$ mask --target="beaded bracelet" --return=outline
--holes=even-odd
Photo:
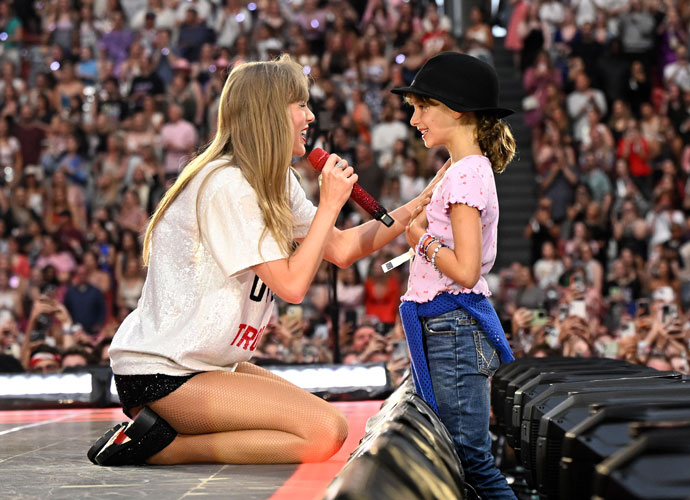
[[[431,259],[432,267],[439,273],[439,277],[442,277],[443,275],[436,265],[436,258],[440,248],[444,246],[443,244],[439,242],[439,244],[434,250]]]
[[[427,255],[428,250],[433,243],[440,243],[440,242],[436,237],[432,237],[430,241],[427,242],[424,246],[422,250],[422,253],[424,257],[427,262],[431,262],[428,256]]]
[[[432,236],[428,233],[424,233],[420,238],[416,246],[416,250],[418,254],[419,252],[420,254],[423,243],[426,239],[426,238]]]
[[[430,233],[424,233],[420,238],[416,250],[418,254],[423,255],[428,247],[430,245],[434,238]]]
[[[422,257],[423,255],[425,261],[426,261],[431,264],[431,260],[429,257],[429,248],[435,243],[441,243],[436,236],[433,236],[430,241],[426,244],[422,250]]]

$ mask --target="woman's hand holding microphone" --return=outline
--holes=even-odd
[[[353,188],[358,179],[358,175],[354,173],[354,169],[348,165],[346,160],[342,159],[337,154],[331,154],[325,164],[321,174],[320,197],[319,203],[339,211],[348,199]]]

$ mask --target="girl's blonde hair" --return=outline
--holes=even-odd
[[[513,158],[516,151],[516,143],[511,131],[507,124],[500,119],[492,115],[479,112],[476,113],[477,119],[477,140],[482,152],[491,162],[493,171],[497,173],[502,173]]]
[[[306,102],[309,96],[308,81],[302,67],[286,54],[273,61],[245,63],[233,69],[226,81],[220,97],[216,135],[206,149],[191,160],[183,170],[173,186],[168,190],[152,216],[144,237],[143,252],[144,263],[148,265],[153,231],[167,209],[185,187],[207,164],[226,155],[230,156],[228,162],[218,167],[237,166],[256,193],[265,224],[260,240],[260,245],[268,230],[273,235],[282,250],[288,255],[293,249],[293,218],[286,184],[287,172],[290,167],[294,132],[288,105],[297,102]],[[200,193],[210,174],[208,174],[199,189]]]
[[[516,151],[516,144],[511,131],[507,124],[500,119],[489,113],[478,112],[473,112],[476,120],[476,136],[477,142],[482,152],[490,161],[494,172],[498,173],[502,173],[513,158]],[[413,104],[432,106],[437,106],[443,103],[434,99],[416,94],[406,94],[405,101],[409,104]]]

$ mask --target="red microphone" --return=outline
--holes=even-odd
[[[350,198],[357,203],[375,219],[381,222],[387,227],[391,227],[395,221],[387,212],[369,193],[356,183],[353,187]],[[315,148],[308,156],[308,160],[317,171],[321,172],[330,154],[321,148]]]

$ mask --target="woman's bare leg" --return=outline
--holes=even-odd
[[[326,402],[274,375],[270,377],[241,371],[232,373],[219,371],[203,373],[192,378],[177,390],[149,406],[180,433],[170,445],[146,461],[151,464],[167,464],[201,462],[241,463],[294,463],[326,460],[338,450],[347,436],[347,422],[341,413]]]

